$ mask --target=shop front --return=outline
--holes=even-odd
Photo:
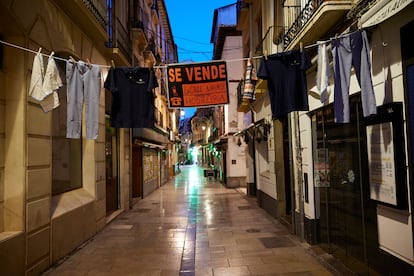
[[[353,96],[351,100],[351,122],[347,124],[338,124],[334,122],[333,105],[329,105],[312,113],[313,151],[314,164],[313,168],[314,182],[315,210],[317,221],[316,233],[317,241],[324,250],[338,258],[350,268],[363,274],[367,272],[378,257],[376,203],[370,199],[368,175],[368,171],[366,135],[359,96]]]
[[[169,177],[168,175],[170,164],[168,157],[171,153],[168,148],[169,141],[167,133],[161,133],[152,129],[147,128],[133,129],[132,161],[132,197],[136,200],[145,197],[167,182]]]

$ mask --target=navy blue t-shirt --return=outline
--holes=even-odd
[[[267,80],[272,113],[272,118],[277,119],[285,116],[292,111],[305,111],[309,110],[306,78],[306,70],[312,65],[306,52],[304,51],[294,50],[267,56],[267,59],[263,58],[260,64],[257,76],[262,79]]]
[[[154,126],[154,95],[152,89],[159,86],[152,69],[136,67],[116,67],[114,68],[110,68],[108,75],[105,81],[104,87],[112,92],[112,101],[110,122],[112,127],[119,128],[149,128]]]

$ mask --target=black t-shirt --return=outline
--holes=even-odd
[[[304,111],[309,110],[306,77],[306,71],[311,65],[306,51],[293,50],[268,56],[267,59],[263,58],[260,65],[257,75],[259,78],[267,80],[273,120],[286,116],[290,111]]]
[[[104,87],[112,92],[112,101],[110,122],[112,127],[121,128],[138,128],[147,127],[149,128],[154,126],[154,95],[152,89],[159,86],[152,69],[136,67],[116,67],[114,68],[110,68],[108,75],[105,81]]]

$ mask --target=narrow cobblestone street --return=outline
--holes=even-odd
[[[195,166],[183,166],[179,175],[151,194],[134,205],[133,209],[123,213],[115,219],[93,238],[59,264],[48,271],[44,275],[221,275],[334,275],[311,250],[308,244],[299,242],[297,237],[289,233],[288,229],[257,206],[256,198],[246,196],[244,189],[228,189],[215,180],[204,177],[202,168]]]

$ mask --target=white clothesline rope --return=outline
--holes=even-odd
[[[162,65],[153,66],[153,68],[157,69],[158,68],[165,68],[171,65],[190,64],[199,63],[214,62],[218,62],[222,61],[229,62],[246,61],[250,59],[257,59],[265,57],[267,57],[268,54],[265,53],[264,55],[254,56],[243,58],[227,60],[216,60],[200,62],[182,63],[174,63]],[[41,51],[37,51],[27,48],[14,44],[1,40],[0,39],[0,43],[12,47],[25,51],[35,54],[39,53],[44,56],[47,57],[53,56],[55,59],[60,60],[66,62],[72,60],[59,57],[53,55],[54,51],[49,55],[41,53]],[[331,40],[328,40],[324,41],[319,41],[316,43],[302,47],[305,49],[314,47],[324,43],[327,43]],[[114,64],[110,65],[92,64],[88,62],[88,64],[94,65],[107,68],[114,67]],[[113,62],[113,60],[110,61]]]
[[[53,51],[49,55],[42,53],[39,50],[37,51],[30,49],[17,45],[1,40],[0,39],[0,43],[12,47],[29,52],[36,54],[40,53],[42,56],[47,57],[54,56],[52,57],[58,60],[64,61],[66,62],[70,60],[71,59],[67,59],[55,56]],[[102,67],[112,67],[109,65],[91,64],[92,65],[96,65]],[[41,51],[41,48],[40,49]]]
[[[39,50],[37,51],[27,48],[14,44],[1,40],[0,39],[0,43],[12,47],[25,51],[35,54],[41,53],[40,54],[46,57],[51,57],[50,53],[49,55],[39,52]],[[249,57],[236,59],[226,60],[217,60],[201,62],[196,62],[188,63],[189,64],[199,63],[212,62],[219,62],[221,61],[230,62],[245,61],[251,59],[258,59],[266,56],[264,55],[261,55],[257,56]],[[165,68],[170,65],[174,65],[185,64],[187,63],[172,63],[171,64],[167,64],[163,65],[153,66],[153,68]],[[54,58],[65,62],[69,61],[70,59],[61,58],[54,55],[53,56]],[[110,65],[92,64],[90,65],[94,65],[108,68],[113,67]]]

